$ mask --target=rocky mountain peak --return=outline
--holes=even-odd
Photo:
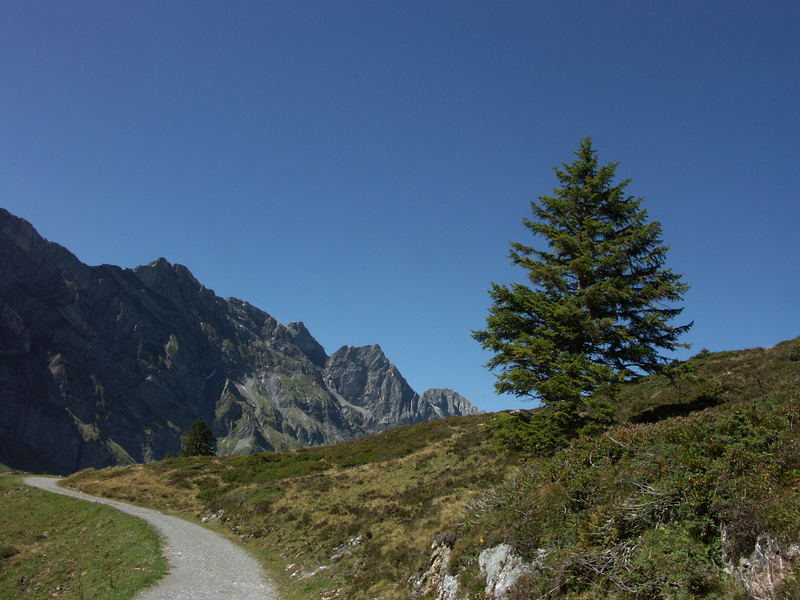
[[[43,241],[29,222],[14,215],[5,209],[0,208],[0,230],[5,238],[10,241],[18,243],[24,250],[30,250],[31,243]]]
[[[344,346],[329,357],[302,322],[285,324],[243,300],[220,298],[197,281],[187,267],[160,258],[147,265],[126,270],[112,265],[86,266],[60,245],[44,240],[31,225],[0,208],[0,405],[4,410],[0,425],[0,463],[22,469],[64,474],[83,468],[148,461],[178,452],[181,436],[198,416],[212,426],[221,453],[245,453],[339,442],[394,426],[452,414],[468,406],[455,395],[426,393],[421,399],[377,345],[357,347]]]
[[[196,279],[191,272],[186,266],[176,263],[171,263],[162,256],[146,265],[135,267],[132,270],[145,284],[152,288],[158,288],[169,281],[173,281],[177,283],[197,288],[203,287]]]
[[[168,299],[177,307],[186,310],[188,305],[192,304],[197,297],[205,295],[208,301],[215,295],[201,284],[197,280],[186,266],[177,263],[173,264],[161,257],[146,265],[135,267],[131,270],[145,286],[154,292]]]
[[[453,415],[464,415],[477,414],[481,412],[469,400],[452,389],[442,388],[435,388],[425,391],[422,395],[420,401],[421,407],[430,407],[430,411],[434,414],[431,418],[436,418]]]
[[[293,342],[309,359],[313,363],[319,367],[324,367],[328,359],[328,357],[324,349],[310,333],[302,322],[291,322],[286,327],[290,334]]]
[[[353,404],[363,407],[370,407],[382,397],[381,390],[387,385],[398,389],[401,397],[413,394],[413,390],[392,366],[378,344],[359,347],[343,346],[327,359],[325,371],[327,383],[339,394],[349,399]],[[396,401],[402,401],[399,397]]]
[[[14,215],[5,209],[0,208],[0,278],[0,286],[10,287],[20,273],[29,273],[31,269],[41,270],[43,276],[52,277],[55,273],[66,270],[72,273],[86,268],[67,248],[42,238],[29,222]]]
[[[329,363],[334,364],[341,362],[353,362],[376,369],[388,369],[391,365],[379,344],[372,344],[358,347],[350,346],[343,346],[331,355],[329,359]]]

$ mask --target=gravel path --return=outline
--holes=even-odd
[[[109,505],[121,511],[143,519],[157,528],[164,538],[162,548],[171,568],[167,576],[154,586],[139,593],[134,600],[280,600],[274,587],[264,574],[259,564],[245,551],[218,534],[202,527],[176,517],[168,516],[157,511],[61,488],[56,485],[58,479],[41,477],[28,477],[23,480],[28,485],[52,492]]]

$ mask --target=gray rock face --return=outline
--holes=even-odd
[[[161,259],[131,270],[108,265],[88,267],[64,248],[41,238],[31,225],[0,208],[0,463],[26,470],[65,474],[84,468],[147,461],[178,453],[181,436],[198,416],[213,427],[220,453],[245,453],[343,441],[398,425],[477,411],[469,402],[451,391],[430,390],[419,397],[377,346],[342,348],[329,357],[301,322],[283,325],[268,314],[239,299],[221,299],[197,281],[186,267]]]
[[[763,533],[757,538],[755,546],[750,556],[741,558],[736,564],[728,556],[724,556],[726,573],[733,576],[751,599],[755,600],[771,600],[781,597],[781,585],[794,573],[794,561],[800,554],[800,545],[783,543],[772,536]]]
[[[325,381],[331,391],[351,404],[356,412],[363,420],[363,425],[372,430],[380,430],[394,425],[409,424],[422,419],[417,417],[419,397],[404,379],[395,366],[390,363],[378,345],[357,348],[345,346],[338,350],[328,359],[325,369]]]
[[[485,593],[487,598],[503,599],[508,597],[510,591],[521,577],[528,575],[534,575],[541,569],[541,565],[547,553],[541,548],[539,552],[539,559],[533,563],[526,563],[516,554],[508,544],[500,544],[494,547],[483,550],[479,556],[479,565],[481,574],[486,578]]]
[[[447,573],[452,552],[452,548],[448,543],[441,541],[434,541],[431,547],[431,555],[428,569],[417,577],[412,577],[410,581],[412,598],[420,598],[424,596],[431,596],[437,600],[457,600],[459,588],[458,578]]]
[[[419,411],[425,415],[427,420],[455,415],[459,415],[478,414],[480,411],[465,397],[450,389],[429,389],[421,395]]]
[[[535,576],[541,572],[548,553],[545,549],[539,549],[537,558],[532,562],[526,562],[507,544],[500,544],[481,551],[478,557],[478,563],[481,575],[485,581],[484,594],[487,599],[492,598],[503,600],[510,597],[515,586],[522,577]],[[437,600],[457,600],[468,597],[466,593],[461,593],[459,575],[449,575],[449,564],[452,553],[452,545],[444,540],[437,540],[432,544],[429,566],[422,574],[409,580],[412,598],[431,597]]]

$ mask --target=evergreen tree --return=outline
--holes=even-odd
[[[676,341],[692,324],[673,326],[668,323],[683,310],[671,304],[681,300],[688,286],[680,281],[681,276],[664,267],[667,246],[662,243],[660,222],[649,221],[639,199],[625,193],[630,180],[614,183],[617,162],[600,166],[590,137],[583,139],[572,163],[553,169],[561,187],[531,203],[534,219],[524,219],[525,227],[545,241],[539,249],[520,243],[511,242],[510,260],[526,270],[531,286],[515,283],[509,286],[492,284],[490,295],[493,300],[485,329],[473,333],[476,339],[495,355],[486,365],[499,371],[495,386],[498,392],[539,399],[546,406],[556,407],[564,428],[574,426],[588,394],[602,385],[622,381],[639,373],[656,371],[666,361],[658,352],[687,346]]]
[[[198,418],[192,425],[186,435],[182,437],[182,442],[179,456],[183,457],[196,456],[213,456],[215,453],[215,439],[211,430],[201,418]]]

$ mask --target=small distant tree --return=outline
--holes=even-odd
[[[192,425],[187,433],[182,438],[181,448],[179,454],[180,457],[198,456],[211,456],[215,454],[215,439],[212,432],[203,419],[198,418]]]
[[[649,221],[641,199],[626,194],[629,179],[614,183],[617,162],[600,166],[590,137],[583,139],[573,162],[554,169],[560,187],[530,203],[534,219],[523,219],[527,228],[546,243],[537,247],[512,241],[510,255],[512,263],[525,269],[529,284],[492,285],[489,293],[493,301],[485,329],[472,333],[484,348],[495,353],[486,366],[497,370],[496,391],[536,400],[549,407],[534,424],[548,437],[543,445],[552,449],[576,434],[585,420],[590,394],[598,388],[657,370],[667,361],[658,352],[687,346],[677,340],[693,324],[675,325],[668,323],[683,310],[675,306],[689,287],[664,265],[668,247],[662,242],[660,222]]]

